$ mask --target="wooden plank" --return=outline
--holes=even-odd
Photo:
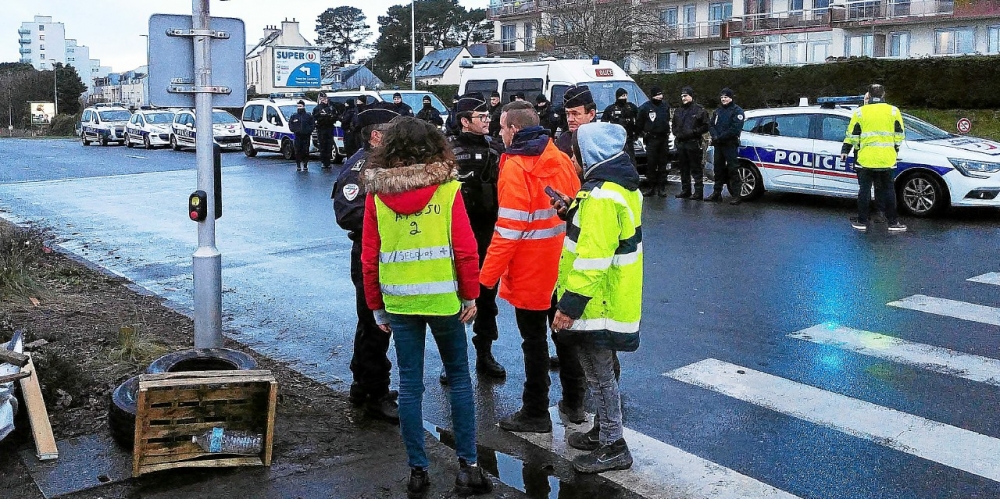
[[[29,356],[21,353],[10,351],[5,348],[0,348],[0,363],[8,363],[23,368],[29,363]]]
[[[140,466],[143,456],[143,436],[144,429],[148,427],[148,419],[145,413],[145,408],[149,405],[146,399],[147,395],[147,390],[138,389],[137,394],[137,406],[133,450],[133,460],[132,475],[135,477],[140,475]]]
[[[195,387],[207,384],[219,385],[236,384],[256,382],[266,383],[274,380],[274,377],[267,377],[259,376],[257,377],[229,378],[188,378],[166,379],[158,381],[144,381],[140,379],[140,384],[145,387],[150,388],[161,388],[183,386]]]
[[[220,426],[227,427],[227,422],[198,422],[200,423],[180,424],[175,425],[153,426],[143,431],[143,438],[147,440],[183,436],[194,436],[199,435]],[[240,429],[238,428],[231,428],[234,430]]]
[[[170,389],[148,388],[148,400],[151,407],[161,403],[179,401],[211,402],[216,401],[249,401],[256,398],[266,398],[268,394],[268,384],[263,382],[254,382],[254,385],[246,385],[238,387],[216,388],[212,385],[206,385],[196,388],[174,388]]]
[[[0,376],[0,384],[14,381],[29,377],[32,373],[23,371],[17,373],[6,375]]]
[[[263,452],[264,454],[262,459],[264,466],[270,466],[272,455],[272,449],[275,419],[277,396],[277,382],[273,380],[270,384],[270,389],[267,414],[266,421],[267,427],[263,444],[264,444]]]
[[[58,451],[38,381],[37,373],[34,365],[29,356],[27,364],[23,368],[24,372],[30,373],[29,377],[19,380],[36,448],[36,454],[39,460],[48,460],[58,458]]]
[[[214,467],[249,466],[259,466],[263,464],[259,457],[247,457],[243,458],[232,458],[207,460],[185,461],[144,466],[139,470],[139,474],[147,473],[157,471],[187,467],[193,468]]]
[[[216,370],[212,371],[196,371],[174,372],[147,374],[142,374],[139,380],[146,381],[152,381],[169,380],[189,378],[209,378],[232,377],[269,377],[273,379],[273,373],[268,370]]]

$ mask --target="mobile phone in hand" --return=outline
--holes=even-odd
[[[553,203],[552,203],[556,210],[560,211],[568,209],[568,207],[564,199],[559,192],[554,189],[550,186],[546,186],[543,191],[552,199]]]

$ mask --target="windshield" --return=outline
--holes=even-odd
[[[297,112],[297,105],[283,105],[278,107],[287,121],[290,117]],[[305,104],[305,111],[311,114],[316,105],[317,104]]]
[[[213,111],[213,124],[232,124],[239,123],[237,119],[231,114],[225,111]]]
[[[904,113],[905,139],[917,141],[948,138],[953,135],[935,126],[910,115]]]
[[[129,121],[131,117],[131,113],[126,110],[110,110],[106,111],[101,111],[98,113],[102,121],[119,122],[125,121]]]
[[[443,113],[449,112],[444,104],[435,94],[428,92],[424,93],[401,93],[402,100],[413,109],[414,113],[417,113],[423,107],[422,98],[426,95],[430,96],[432,106],[440,112]],[[392,102],[394,92],[382,92],[381,97],[388,102]]]
[[[625,89],[628,94],[628,101],[638,107],[645,103],[648,99],[645,94],[634,81],[602,81],[600,82],[580,82],[579,85],[587,85],[591,92],[596,105],[598,117],[603,113],[604,109],[615,102],[615,93],[619,87]],[[553,85],[551,101],[561,107],[565,91],[568,87],[564,85]]]
[[[173,122],[174,118],[174,113],[164,112],[159,112],[157,113],[146,113],[144,116],[148,124],[169,124]]]

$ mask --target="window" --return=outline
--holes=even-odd
[[[1000,53],[1000,26],[990,26],[987,30],[987,53]]]
[[[45,34],[39,34],[39,40],[45,40]]]
[[[661,11],[661,19],[663,23],[669,27],[676,27],[678,23],[678,7],[673,7]]]
[[[823,115],[821,118],[820,135],[819,140],[838,142],[843,142],[849,122],[849,118],[833,115]]]
[[[970,54],[975,52],[975,27],[955,27],[957,28],[935,29],[935,54],[939,55],[956,54]]]
[[[873,35],[867,34],[847,37],[846,42],[846,55],[849,57],[860,57],[862,56],[873,57]]]
[[[46,45],[43,44],[39,45],[39,50],[45,50],[45,46]]]
[[[44,31],[45,27],[44,25],[39,25],[38,30],[40,31]]]
[[[501,26],[501,37],[502,51],[516,51],[516,25],[512,24]]]
[[[657,55],[657,71],[665,71],[669,72],[676,71],[677,67],[677,52],[667,52],[665,53],[661,53]]]
[[[897,32],[889,34],[889,57],[905,58],[909,58],[909,40],[910,36],[909,32]]]
[[[244,121],[259,123],[263,117],[263,105],[252,105],[247,107],[244,111],[243,116]]]
[[[509,102],[512,95],[519,92],[523,93],[526,101],[533,102],[536,96],[543,91],[543,81],[540,77],[536,79],[511,79],[505,80],[501,94],[501,102],[505,103]]]
[[[815,16],[820,16],[825,15],[829,12],[827,10],[832,0],[813,0],[813,8],[817,10],[814,11]]]
[[[684,36],[691,38],[696,37],[696,30],[697,26],[696,21],[696,5],[692,4],[684,5],[683,12],[684,32]]]
[[[729,49],[709,49],[709,67],[716,67],[720,68],[729,67]]]
[[[267,107],[266,116],[267,122],[276,125],[281,126],[283,122],[280,117],[278,112],[274,107]]]
[[[498,84],[497,80],[470,80],[466,82],[465,92],[468,93],[478,92],[483,96],[484,101],[489,102],[489,100],[491,93],[498,90]],[[554,99],[553,102],[557,102]]]
[[[744,121],[742,130],[745,132],[752,132],[756,133],[754,130],[757,126],[761,118],[748,118]]]
[[[524,24],[524,43],[526,51],[531,51],[535,50],[535,34],[534,25],[530,22]]]
[[[803,0],[789,0],[789,9],[792,14],[796,14],[800,16],[802,15],[803,8],[804,8],[803,4]]]
[[[809,138],[810,115],[781,115],[775,116],[772,129],[773,135],[796,138]]]
[[[721,24],[732,17],[732,3],[730,2],[711,3],[709,6],[709,18],[710,32],[712,36],[719,36],[721,33]]]

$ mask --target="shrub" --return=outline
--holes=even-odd
[[[40,230],[28,228],[23,228],[2,222],[0,222],[0,298],[22,295],[35,288],[35,284],[31,276],[31,268],[41,259],[43,252],[43,238]]]
[[[64,114],[57,114],[52,120],[48,129],[48,135],[55,136],[75,136],[76,132],[75,130],[76,124],[79,120],[80,114],[74,114],[70,115]]]

